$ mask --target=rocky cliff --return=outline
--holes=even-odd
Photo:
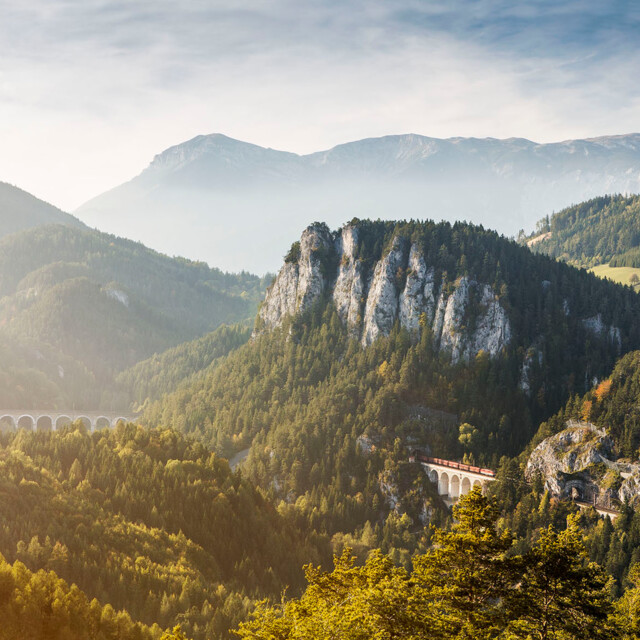
[[[437,273],[421,245],[401,235],[394,235],[387,248],[373,264],[361,252],[360,230],[357,223],[344,226],[337,234],[332,234],[325,225],[317,224],[308,227],[303,233],[297,251],[291,253],[269,290],[259,313],[259,327],[268,330],[281,325],[285,317],[304,311],[324,294],[330,297],[349,332],[366,347],[379,337],[388,335],[395,322],[417,336],[424,327],[429,327],[439,348],[450,352],[452,362],[468,360],[482,351],[494,357],[511,341],[511,326],[506,312],[491,286],[466,275],[449,282],[445,275]]]
[[[640,465],[616,459],[614,443],[610,436],[603,430],[590,423],[569,421],[564,430],[542,441],[533,451],[528,461],[525,473],[526,479],[531,480],[538,475],[544,479],[545,487],[552,494],[561,497],[571,497],[590,502],[595,501],[602,506],[615,507],[626,500],[635,501],[640,499]]]

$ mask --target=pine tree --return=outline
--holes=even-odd
[[[479,487],[475,487],[470,493],[462,497],[454,509],[455,522],[451,531],[437,530],[433,537],[434,550],[415,560],[413,578],[417,585],[410,604],[418,621],[422,622],[426,637],[478,640],[497,637],[504,627],[504,612],[500,603],[512,585],[513,577],[505,554],[512,544],[512,535],[507,531],[498,534],[496,527],[498,512],[493,502],[483,495]]]
[[[633,565],[629,571],[628,580],[632,585],[615,604],[615,610],[613,618],[617,624],[625,640],[637,640],[640,636],[640,564]]]
[[[540,640],[592,640],[612,638],[612,631],[607,621],[612,608],[608,598],[606,573],[594,563],[585,565],[586,553],[578,528],[577,520],[570,517],[567,530],[557,533],[552,526],[542,531],[538,543],[521,559],[523,570],[522,579],[506,603],[511,621],[510,630],[515,637]]]

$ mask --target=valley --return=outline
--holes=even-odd
[[[472,0],[335,2],[34,0],[0,6],[0,640],[640,640],[640,85],[640,11],[635,3]]]
[[[0,492],[2,575],[16,597],[3,607],[16,629],[27,615],[47,630],[46,594],[38,614],[20,609],[20,589],[81,595],[60,614],[63,628],[91,624],[104,635],[117,618],[124,638],[209,640],[268,633],[273,619],[288,625],[290,607],[308,598],[318,576],[330,582],[337,572],[381,571],[410,599],[404,577],[436,561],[434,542],[456,534],[465,508],[489,509],[492,528],[516,561],[526,566],[546,534],[599,565],[612,601],[607,624],[615,625],[635,587],[629,586],[640,543],[639,427],[636,423],[640,304],[636,289],[598,276],[623,270],[626,278],[635,272],[637,196],[606,196],[541,219],[537,235],[516,241],[474,224],[407,220],[389,221],[354,218],[333,229],[321,221],[308,225],[287,251],[276,276],[226,273],[203,263],[165,256],[134,242],[70,223],[41,224],[0,238]],[[515,605],[504,625],[523,624]],[[275,605],[285,589],[285,605]]]

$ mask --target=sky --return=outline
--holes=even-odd
[[[164,149],[199,135],[217,132],[260,145],[304,154],[353,140],[396,133],[416,133],[429,136],[523,137],[542,142],[640,131],[640,3],[632,1],[490,0],[337,0],[323,1],[289,0],[0,0],[0,180],[16,185],[70,212],[92,197],[137,175]]]

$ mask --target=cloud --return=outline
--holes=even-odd
[[[396,0],[329,1],[271,0],[200,1],[26,0],[20,3],[0,2],[0,134],[4,143],[0,159],[0,179],[12,181],[68,209],[141,171],[157,151],[198,134],[216,131],[268,146],[304,153],[362,137],[410,131],[427,135],[524,136],[541,141],[640,130],[637,108],[640,92],[633,81],[640,59],[637,37],[640,11],[627,3],[478,0],[438,1]]]

